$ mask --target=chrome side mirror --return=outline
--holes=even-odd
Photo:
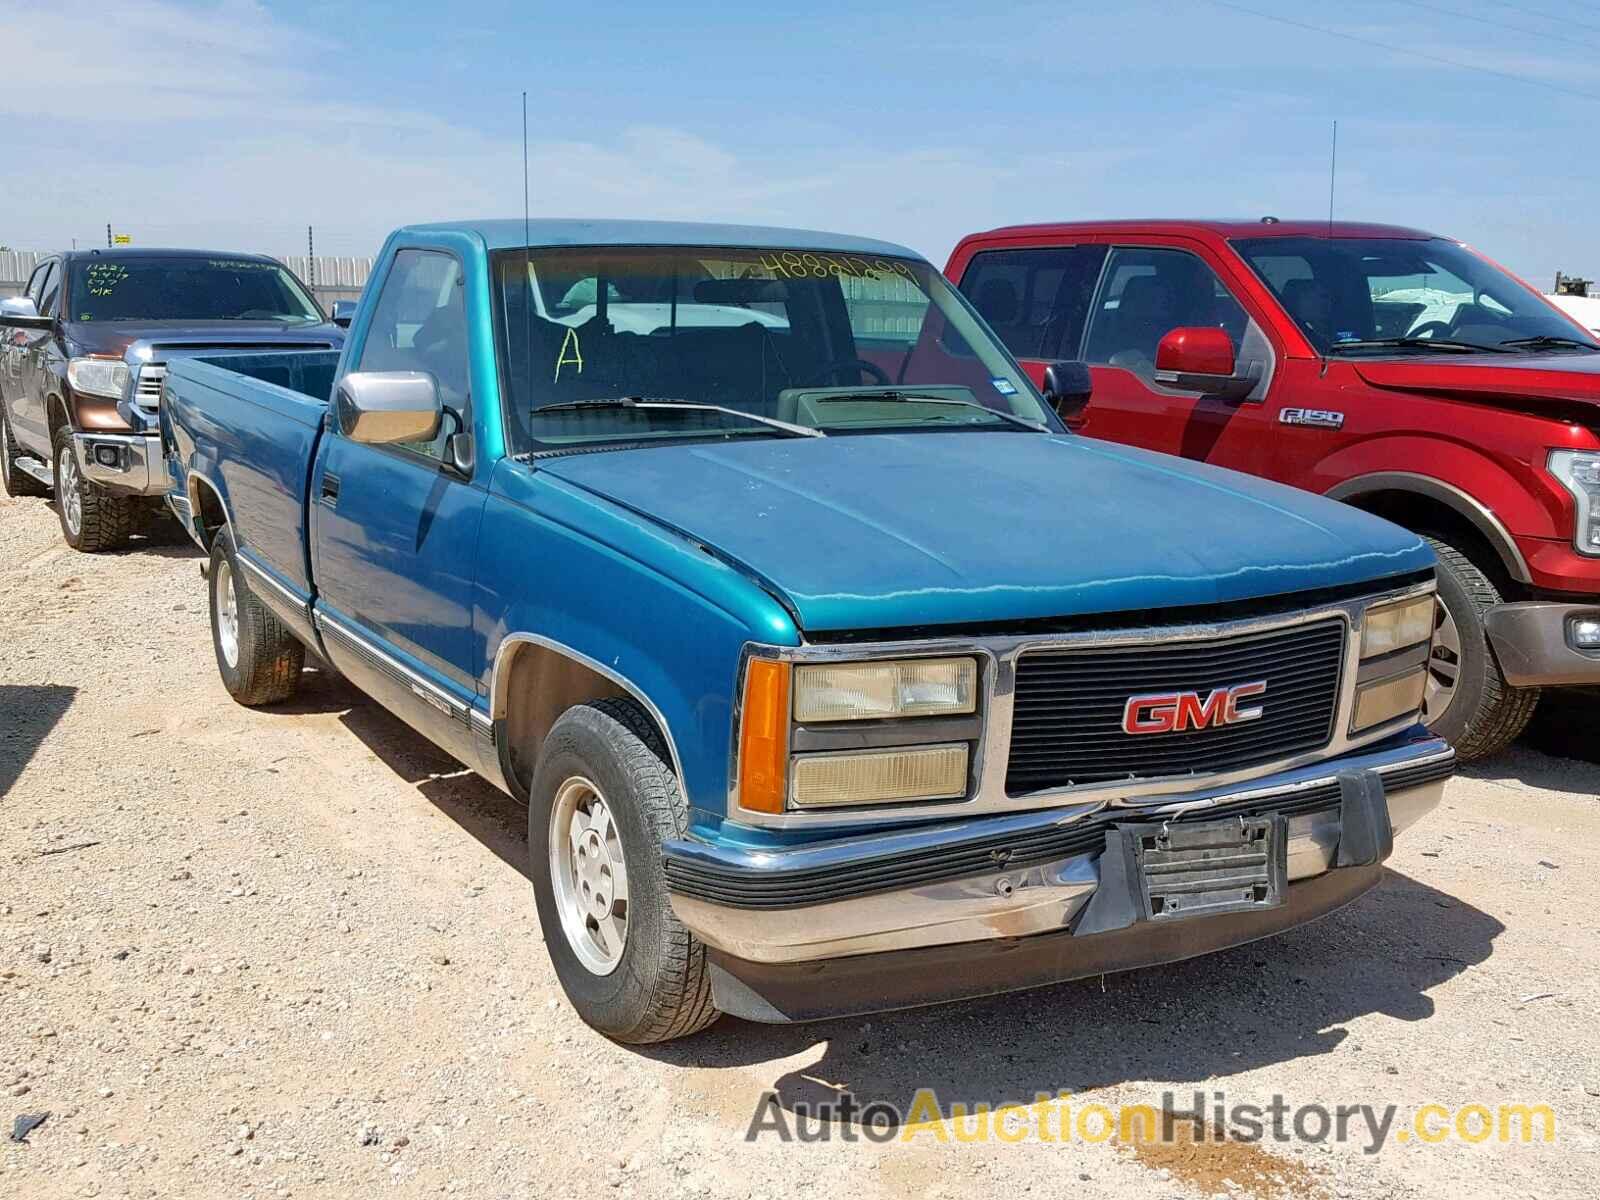
[[[342,328],[349,328],[353,320],[357,306],[356,301],[346,300],[333,301],[330,312],[330,318],[332,323]]]
[[[368,444],[385,444],[432,441],[438,434],[442,417],[442,406],[434,376],[423,372],[352,372],[341,379],[335,392],[334,405],[340,433],[353,441]]]
[[[23,328],[50,328],[52,319],[40,315],[33,300],[26,296],[16,296],[0,300],[0,323],[10,323]]]

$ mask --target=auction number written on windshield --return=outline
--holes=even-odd
[[[847,256],[810,252],[783,251],[779,252],[762,252],[757,256],[760,266],[779,278],[874,278],[884,275],[898,275],[915,283],[915,277],[907,263],[883,259],[867,260],[858,256]]]

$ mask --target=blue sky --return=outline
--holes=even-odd
[[[1465,239],[1546,288],[1556,269],[1600,276],[1594,129],[1600,122],[1600,10],[1576,0],[1355,0],[1338,6],[1294,0],[1138,0],[1125,3],[816,2],[806,6],[522,3],[382,4],[362,0],[45,2],[0,8],[6,82],[0,90],[0,243],[32,249],[103,237],[108,220],[143,244],[201,244],[293,254],[313,223],[322,253],[371,254],[388,227],[408,221],[519,213],[521,205],[520,90],[528,89],[534,213],[753,221],[842,229],[905,242],[940,262],[962,232],[1011,222],[1103,216],[1326,214],[1330,121],[1339,119],[1338,215],[1418,225]]]

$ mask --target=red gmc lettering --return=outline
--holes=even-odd
[[[1263,680],[1213,690],[1204,698],[1197,692],[1181,692],[1150,694],[1130,697],[1125,705],[1122,728],[1125,733],[1137,735],[1178,732],[1230,725],[1259,719],[1264,713],[1262,706],[1244,707],[1241,703],[1266,693],[1267,685]]]

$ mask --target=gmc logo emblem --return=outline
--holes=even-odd
[[[1260,719],[1265,713],[1262,706],[1244,707],[1244,702],[1264,694],[1268,688],[1263,680],[1214,689],[1204,699],[1198,691],[1136,695],[1127,699],[1121,728],[1129,735],[1141,735],[1180,732],[1232,725]]]

